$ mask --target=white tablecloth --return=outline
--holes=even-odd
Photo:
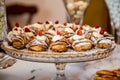
[[[54,64],[52,63],[41,63],[25,61],[21,60],[17,60],[17,61],[13,66],[6,69],[0,70],[0,80],[53,80],[55,78],[56,74],[56,69]],[[103,59],[95,61],[85,62],[75,63],[71,63],[67,64],[65,70],[65,74],[68,80],[92,80],[92,76],[94,75],[97,70],[105,69],[107,70],[111,70],[120,68],[120,62],[119,64],[120,58],[120,45],[117,45],[116,49],[114,50],[112,55],[110,57]]]

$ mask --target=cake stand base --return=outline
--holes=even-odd
[[[55,63],[55,64],[57,71],[56,77],[55,80],[66,80],[65,73],[64,75],[66,63]]]

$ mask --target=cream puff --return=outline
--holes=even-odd
[[[109,39],[103,38],[99,40],[98,40],[96,45],[97,47],[98,48],[107,49],[112,47],[112,41]]]
[[[68,50],[69,44],[68,46],[69,43],[67,39],[68,38],[66,38],[63,36],[59,35],[55,35],[52,39],[52,43],[50,44],[50,48],[52,51],[59,52],[64,52]]]
[[[48,49],[49,45],[49,40],[46,36],[42,35],[42,33],[40,31],[39,34],[34,38],[36,39],[34,39],[27,44],[26,46],[29,50],[36,51],[46,51]]]
[[[92,41],[88,39],[80,39],[82,40],[77,40],[73,41],[72,46],[73,50],[78,51],[84,51],[92,49],[93,45]]]
[[[26,41],[24,36],[24,32],[22,28],[18,26],[20,25],[17,23],[16,22],[16,26],[12,29],[13,30],[9,32],[7,36],[7,38],[9,45],[13,46],[15,48],[19,49],[23,49],[25,47]]]

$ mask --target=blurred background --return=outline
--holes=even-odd
[[[54,21],[58,20],[62,23],[67,22],[76,22],[81,24],[79,25],[87,24],[93,26],[99,25],[100,26],[107,31],[115,36],[116,40],[116,42],[119,42],[119,35],[120,29],[119,31],[120,23],[120,9],[119,4],[120,6],[120,1],[118,0],[51,0],[31,0],[6,0],[6,3],[7,17],[9,29],[11,30],[11,28],[15,26],[14,25],[17,21],[20,25],[21,26],[25,26],[25,25],[34,23],[40,21],[40,22],[51,21],[56,22]]]

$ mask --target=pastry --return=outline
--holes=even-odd
[[[17,22],[16,25],[12,30],[12,31],[9,32],[7,36],[8,41],[9,45],[10,45],[17,49],[23,49],[25,47],[26,41],[24,36],[24,32],[22,28],[20,27],[19,26]]]
[[[96,75],[103,76],[107,75],[112,76],[116,76],[116,74],[111,71],[107,70],[99,70],[101,71],[97,71],[96,74]]]
[[[113,76],[109,76],[103,77],[99,76],[95,76],[94,80],[118,80],[118,78]]]
[[[44,24],[44,26],[46,31],[52,28],[53,27],[53,23],[50,21],[46,21]]]
[[[36,39],[34,39],[27,44],[26,46],[29,50],[36,51],[46,51],[48,49],[49,45],[49,40],[46,36],[42,35],[42,33],[40,31],[39,34],[34,38]]]
[[[52,43],[50,44],[50,48],[52,51],[59,52],[64,52],[68,50],[68,45],[69,47],[68,42],[69,41],[65,38],[63,37],[65,36],[56,35],[52,38]]]
[[[94,80],[118,80],[118,76],[116,75],[117,74],[112,71],[106,70],[101,70],[96,72],[96,76],[95,76]]]
[[[91,40],[87,39],[84,33],[85,33],[85,29],[84,31],[82,27],[80,27],[76,32],[76,34],[72,36],[69,40],[70,40],[71,43],[72,41],[72,48],[76,51],[84,51],[92,49],[92,46],[93,44]]]
[[[26,45],[27,44],[32,40],[34,39],[35,35],[31,30],[30,28],[26,27],[22,30],[24,30],[24,37],[26,41]]]
[[[120,76],[120,69],[116,69],[118,70],[113,70],[112,72],[116,73],[116,75]]]
[[[77,31],[76,29],[76,31],[69,39],[72,45],[73,41],[83,39],[85,38],[84,31],[81,26]]]
[[[38,32],[44,32],[45,30],[44,24],[40,22],[36,22],[38,23],[35,23],[31,25],[28,26],[29,29],[30,27],[31,32],[34,32],[37,36]]]
[[[99,40],[98,41],[96,45],[98,49],[99,48],[107,49],[112,47],[112,41],[109,39],[103,38]]]
[[[19,49],[23,49],[24,48],[26,43],[24,38],[20,36],[15,36],[17,37],[13,38],[12,45],[14,48]]]
[[[64,23],[64,27],[66,28],[70,28],[75,32],[79,27],[79,25],[78,24],[68,23]]]
[[[47,51],[49,48],[51,51],[60,52],[64,52],[68,51],[68,49],[76,51],[84,51],[94,49],[98,49],[98,48],[102,49],[106,49],[111,48],[113,43],[115,43],[114,41],[114,37],[113,37],[100,27],[98,26],[96,26],[92,28],[91,26],[87,25],[80,26],[79,23],[68,23],[60,24],[59,21],[55,21],[53,24],[51,21],[47,21],[43,23],[39,22],[32,24],[27,25],[22,28],[20,27],[18,23],[16,23],[15,27],[8,33],[7,37],[9,45],[12,46],[17,49],[22,49],[26,48],[30,50],[37,51]]]
[[[50,40],[51,41],[53,36],[57,35],[55,28],[54,27],[50,29],[44,32],[46,33],[43,35],[46,35]]]
[[[76,51],[84,51],[92,49],[92,41],[88,39],[80,39],[82,40],[77,40],[73,41],[72,46],[72,48]]]
[[[74,30],[70,29],[72,28],[67,27],[65,28],[63,28],[65,29],[61,31],[61,35],[67,38],[72,37],[70,36],[74,35],[75,31],[74,33]]]

